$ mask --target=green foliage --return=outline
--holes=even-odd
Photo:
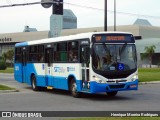
[[[150,46],[146,46],[145,49],[145,53],[141,55],[142,60],[146,58],[149,59],[150,63],[150,67],[151,69],[152,60],[152,56],[155,52],[156,46],[154,45]]]
[[[8,50],[6,54],[7,54],[7,59],[12,61],[14,54],[14,50],[12,49],[10,50]]]
[[[5,61],[3,57],[0,57],[0,70],[5,70],[6,69],[6,65]]]
[[[14,68],[7,68],[4,70],[0,70],[0,73],[14,73]]]
[[[0,90],[14,90],[14,88],[10,88],[10,87],[4,85],[0,85]]]
[[[139,68],[138,71],[139,81],[142,82],[156,81],[160,81],[160,68]]]
[[[138,68],[138,72],[160,72],[160,68]]]
[[[5,51],[2,55],[3,58],[6,63],[6,61],[7,55]]]
[[[6,60],[9,60],[11,63],[11,68],[13,63],[14,50],[12,48],[11,50],[7,50],[9,51],[3,53],[3,55],[2,55],[6,63]]]

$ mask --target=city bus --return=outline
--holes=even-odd
[[[50,89],[57,89],[66,90],[70,91],[73,97],[80,97],[81,94],[84,93],[94,94],[105,93],[109,96],[115,96],[118,91],[138,90],[138,80],[137,59],[135,41],[134,37],[131,33],[123,32],[94,32],[90,33],[83,33],[74,35],[51,38],[44,39],[19,43],[15,44],[15,53],[14,74],[15,80],[21,83],[26,83],[30,85],[34,91],[39,90],[44,87]]]

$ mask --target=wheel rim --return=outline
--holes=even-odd
[[[35,81],[35,77],[33,75],[32,82],[32,86],[34,90],[36,88]]]
[[[72,94],[75,95],[76,95],[77,91],[77,87],[75,81],[72,85]]]

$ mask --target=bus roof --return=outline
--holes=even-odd
[[[68,41],[72,40],[79,39],[91,38],[93,34],[108,34],[113,33],[117,34],[115,33],[119,34],[118,33],[122,34],[120,33],[125,34],[133,34],[128,32],[123,32],[115,31],[117,32],[113,31],[106,32],[102,31],[104,32],[93,32],[83,33],[72,35],[66,36],[62,36],[53,38],[49,38],[37,40],[30,41],[18,43],[16,43],[15,47],[19,47],[31,45],[41,44],[48,43],[57,42],[64,41]]]

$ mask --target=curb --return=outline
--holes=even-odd
[[[139,82],[139,85],[152,84],[160,84],[160,81],[153,81],[149,82]]]
[[[14,73],[0,73],[0,75],[14,75]]]
[[[19,90],[0,90],[0,93],[6,93],[15,92],[19,92]]]

